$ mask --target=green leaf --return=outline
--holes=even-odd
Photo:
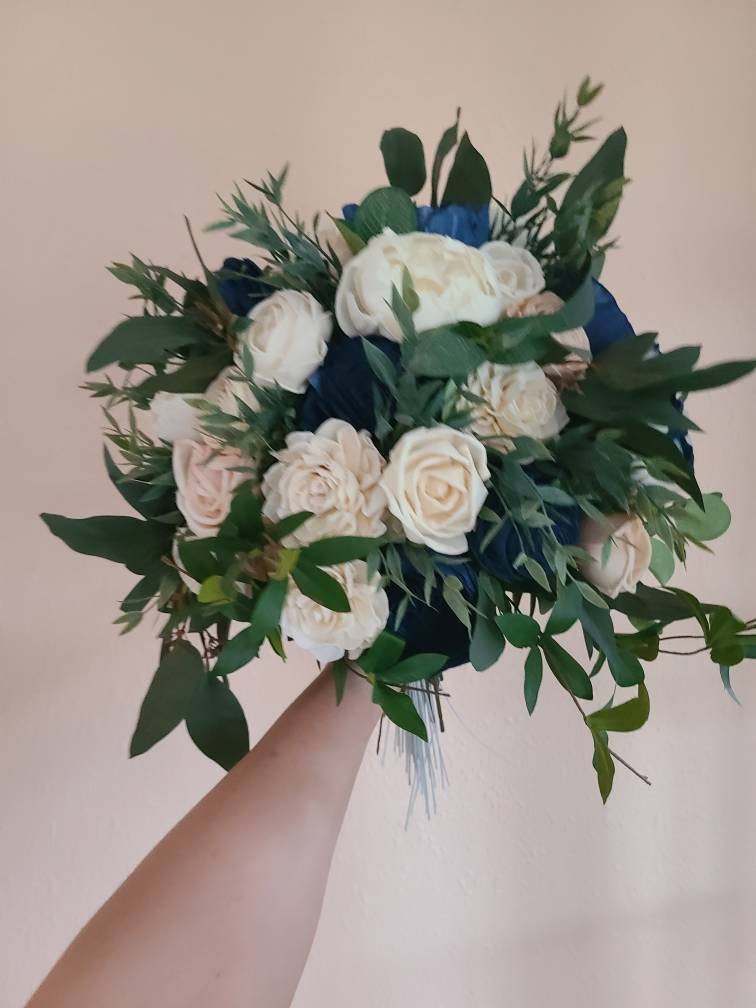
[[[175,492],[172,486],[168,486],[156,497],[151,496],[155,488],[153,484],[124,478],[123,474],[112,458],[107,447],[103,447],[103,451],[106,470],[111,481],[121,496],[130,506],[144,517],[150,519],[164,515],[172,510],[175,506]]]
[[[181,541],[178,545],[179,558],[184,570],[193,578],[201,583],[214,574],[221,574],[218,562],[214,555],[215,539],[211,538],[198,538]]]
[[[674,555],[667,545],[659,539],[653,537],[652,542],[652,556],[650,564],[650,570],[661,584],[665,584],[670,580],[674,573],[675,563]]]
[[[280,541],[301,527],[309,518],[313,516],[313,512],[307,511],[301,511],[285,517],[267,529],[268,535],[276,541]]]
[[[427,730],[411,699],[407,694],[399,692],[381,684],[376,684],[373,689],[373,701],[380,706],[386,716],[397,726],[427,742]]]
[[[580,620],[584,630],[590,639],[606,656],[615,682],[621,686],[638,685],[644,678],[643,670],[636,656],[618,648],[611,614],[607,609],[585,604],[580,615]]]
[[[675,392],[691,392],[715,388],[730,384],[751,373],[756,369],[756,359],[745,359],[724,362],[694,371],[688,375],[678,377],[665,383],[660,383],[657,387],[666,391]]]
[[[730,673],[730,668],[725,665],[720,665],[720,676],[725,690],[732,700],[740,706],[743,706],[735,693],[731,684]]]
[[[356,560],[363,560],[380,547],[383,540],[379,538],[352,536],[340,536],[319,540],[303,548],[301,552],[301,560],[320,566],[330,566],[350,562]]]
[[[532,648],[539,642],[540,628],[536,620],[524,614],[516,613],[503,613],[496,617],[496,623],[509,643],[518,648]]]
[[[332,221],[344,240],[349,250],[353,255],[364,249],[365,243],[347,224],[345,220],[329,215]]]
[[[593,689],[591,679],[579,663],[563,648],[553,639],[548,638],[543,640],[541,645],[549,667],[561,684],[570,692],[579,698],[589,700],[593,698]]]
[[[229,640],[223,647],[218,657],[213,670],[214,675],[221,676],[226,676],[243,667],[258,656],[261,647],[266,637],[256,626],[250,625]],[[270,584],[286,584],[283,582],[270,582]]]
[[[495,609],[491,601],[481,588],[478,598],[477,607],[479,611],[476,617],[470,647],[470,662],[477,671],[483,671],[491,667],[498,661],[505,647],[505,639],[495,623]]]
[[[201,586],[197,596],[199,602],[205,604],[212,604],[229,602],[231,600],[223,588],[223,579],[220,575],[214,574],[205,579]]]
[[[544,632],[549,636],[555,636],[566,632],[578,619],[582,610],[581,594],[577,585],[574,581],[559,590],[556,602],[549,616]]]
[[[375,675],[393,666],[400,659],[405,647],[405,642],[397,636],[386,631],[382,631],[369,649],[362,654],[359,659],[359,665],[367,675]]]
[[[195,694],[193,702],[186,718],[186,727],[193,742],[207,756],[228,771],[234,767],[249,751],[249,732],[243,708],[226,683],[210,677]]]
[[[645,457],[656,458],[671,463],[674,468],[670,474],[675,483],[686,491],[699,505],[703,507],[703,498],[693,471],[676,445],[667,434],[643,424],[628,424],[621,433],[619,443]]]
[[[362,337],[362,346],[369,366],[373,373],[392,393],[396,393],[397,373],[397,367],[384,351],[366,339]]]
[[[51,532],[73,550],[82,554],[101,557],[124,565],[133,573],[146,574],[170,549],[173,531],[169,526],[126,516],[97,516],[75,519],[53,514],[44,513],[40,516]]]
[[[678,531],[687,538],[702,541],[709,541],[717,538],[727,531],[731,522],[731,516],[729,508],[719,493],[708,493],[703,495],[703,508],[699,507],[694,501],[686,501],[683,506],[675,507],[672,515],[674,523]]]
[[[533,647],[529,652],[524,664],[524,694],[527,711],[531,716],[536,705],[541,685],[543,672],[543,664],[541,654],[537,647]]]
[[[233,363],[232,353],[229,347],[223,346],[209,353],[194,357],[174,370],[157,374],[147,378],[138,385],[137,389],[142,395],[152,397],[157,391],[164,391],[183,394],[204,392],[212,380],[227,366]]]
[[[460,111],[458,107],[455,123],[444,131],[434,157],[431,176],[431,207],[438,207],[438,185],[444,160],[457,144]]]
[[[464,378],[486,360],[486,354],[479,345],[451,328],[441,328],[424,332],[418,340],[407,362],[408,369],[417,376],[432,377],[451,377]]]
[[[86,372],[96,371],[115,363],[122,363],[128,365],[162,363],[178,350],[207,340],[209,335],[184,316],[154,316],[144,315],[126,319],[114,328],[101,342],[86,362]]]
[[[388,179],[392,186],[402,189],[410,196],[416,195],[424,186],[426,179],[426,169],[422,142],[417,135],[402,128],[394,128],[384,132],[381,141],[380,146]]]
[[[407,658],[385,671],[377,673],[377,678],[380,682],[391,685],[407,685],[429,679],[442,671],[447,661],[447,656],[443,654],[423,653]]]
[[[350,612],[349,602],[344,590],[337,580],[314,564],[301,560],[292,573],[292,577],[302,593],[326,608],[336,612]]]
[[[343,698],[347,677],[349,673],[348,665],[345,660],[340,659],[330,664],[331,672],[334,682],[336,701],[336,705],[339,706]]]
[[[189,642],[181,640],[176,643],[161,661],[141,706],[138,722],[130,743],[130,757],[142,754],[171,732],[188,714],[198,689],[202,686],[205,675],[201,655]]]
[[[251,545],[257,544],[262,537],[263,525],[261,509],[261,499],[253,492],[251,481],[245,481],[236,490],[233,497],[229,513],[221,526],[218,534],[220,538],[240,539]]]
[[[593,766],[596,772],[600,793],[605,804],[613,787],[615,768],[613,760],[606,741],[601,733],[597,731],[591,731],[594,744]]]
[[[410,197],[400,188],[390,186],[377,189],[364,198],[356,212],[353,224],[354,231],[365,241],[389,228],[397,234],[408,233],[417,230],[417,215],[415,206]]]
[[[638,687],[638,697],[614,707],[610,707],[599,710],[587,716],[586,720],[592,731],[605,732],[629,732],[637,730],[643,726],[648,719],[650,709],[649,696],[645,685],[641,683]]]
[[[490,174],[484,158],[472,144],[466,131],[460,141],[448,178],[442,201],[442,206],[453,204],[472,207],[488,206],[492,196],[492,188]]]
[[[287,580],[272,580],[267,583],[258,596],[251,616],[250,625],[225,644],[218,657],[213,671],[216,676],[227,676],[256,658],[263,643],[268,636],[278,629],[282,609],[288,586]]]

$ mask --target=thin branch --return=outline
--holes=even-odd
[[[676,650],[659,648],[659,653],[682,656],[690,656],[705,652],[709,650],[708,646],[705,646],[692,651],[680,651]]]
[[[610,755],[639,779],[650,787],[652,783],[649,778],[635,768],[621,756],[612,749],[608,749]],[[586,725],[588,724],[587,719],[587,715],[576,697],[572,691],[568,690],[570,696]]]

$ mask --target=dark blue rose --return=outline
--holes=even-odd
[[[417,230],[451,237],[477,248],[489,239],[489,212],[487,206],[476,208],[457,205],[449,205],[436,208],[428,206],[417,207]],[[346,223],[352,226],[359,204],[352,203],[344,206],[342,210]]]
[[[223,263],[222,269],[218,274],[218,288],[223,299],[230,311],[237,316],[246,316],[257,303],[272,293],[272,288],[258,279],[262,274],[261,269],[251,259],[226,258]]]
[[[594,357],[615,343],[634,335],[634,330],[629,320],[619,307],[614,297],[602,284],[594,280],[595,309],[591,321],[584,327],[588,337],[592,353]],[[692,468],[694,461],[693,449],[685,431],[669,429],[668,434]],[[684,410],[682,400],[675,395],[672,400],[674,406],[681,414]]]
[[[324,420],[333,417],[346,421],[358,430],[375,431],[374,388],[383,388],[368,364],[361,338],[338,335],[333,338],[324,362],[311,378],[300,408],[297,430],[316,430]],[[400,350],[398,343],[382,337],[369,337],[368,341],[379,348],[395,363],[399,362]]]
[[[441,587],[438,578],[430,597],[430,606],[425,605],[423,591],[424,579],[406,559],[403,563],[403,574],[407,586],[419,599],[411,598],[398,629],[394,625],[394,618],[405,593],[392,583],[387,589],[391,614],[386,629],[406,641],[403,657],[424,653],[440,653],[448,656],[445,670],[469,662],[470,639],[467,629],[444,601]],[[470,563],[447,564],[440,562],[436,568],[441,576],[453,575],[460,580],[463,596],[474,605],[477,597],[477,576],[474,567]]]
[[[622,312],[613,296],[602,284],[595,280],[593,282],[595,305],[593,317],[584,327],[588,337],[592,354],[595,356],[613,344],[634,335],[634,330],[626,315]]]
[[[514,564],[518,557],[523,552],[542,566],[547,573],[552,572],[544,554],[544,531],[540,529],[524,530],[507,518],[497,533],[484,548],[483,542],[492,524],[481,519],[468,539],[471,553],[478,560],[482,567],[505,584],[528,590],[534,586],[533,580],[523,567],[515,568]],[[547,508],[547,512],[553,523],[553,534],[562,545],[575,545],[580,541],[581,510],[576,506],[552,506]],[[501,514],[501,507],[497,499],[492,494],[487,501],[487,506]]]
[[[489,240],[489,212],[487,206],[477,208],[455,205],[449,205],[436,208],[425,206],[417,207],[418,229],[425,232],[448,236],[476,248]]]

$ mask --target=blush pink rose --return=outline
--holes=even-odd
[[[181,439],[173,443],[173,470],[177,488],[176,505],[184,517],[188,528],[196,537],[209,537],[214,535],[229,513],[233,496],[239,485],[249,478],[248,474],[233,469],[244,464],[242,457],[238,450],[226,448],[221,451],[214,443],[206,439],[198,440]]]

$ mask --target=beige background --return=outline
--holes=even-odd
[[[611,257],[606,277],[638,327],[659,327],[667,346],[704,340],[706,360],[753,353],[756,298],[752,249],[756,236],[753,114],[756,20],[751,0],[534,3],[472,0],[294,3],[4,0],[0,13],[2,381],[2,600],[0,1004],[19,1006],[71,936],[163,833],[219,778],[180,731],[139,761],[125,758],[129,734],[156,655],[149,627],[119,641],[110,621],[132,578],[120,569],[70,553],[43,530],[37,512],[106,513],[119,507],[100,464],[99,408],[77,389],[86,352],[127,307],[123,289],[102,268],[131,252],[193,270],[181,221],[184,211],[200,226],[215,217],[214,193],[291,160],[290,204],[308,212],[359,197],[383,178],[377,142],[384,126],[401,124],[421,131],[431,149],[458,102],[504,196],[513,190],[523,143],[546,135],[553,103],[587,71],[610,85],[601,106],[607,130],[622,121],[630,133],[630,186],[619,222],[623,248]],[[403,829],[405,791],[400,766],[367,756],[338,849],[320,929],[295,1008],[516,1006],[745,1008],[756,1003],[756,810],[756,689],[748,666],[734,673],[744,710],[724,698],[715,668],[704,659],[660,661],[650,672],[654,715],[647,728],[620,748],[654,778],[651,790],[620,771],[606,811],[595,794],[588,741],[563,693],[548,683],[532,722],[523,709],[520,665],[510,658],[484,676],[463,668],[448,677],[454,696],[445,750],[453,783],[436,818]],[[756,383],[695,399],[692,411],[709,435],[698,447],[698,472],[704,488],[723,488],[736,516],[715,557],[692,556],[687,581],[696,590],[754,616],[753,478]],[[313,673],[305,658],[283,667],[266,658],[236,678],[256,738]],[[214,235],[202,243],[212,261],[243,248]]]

